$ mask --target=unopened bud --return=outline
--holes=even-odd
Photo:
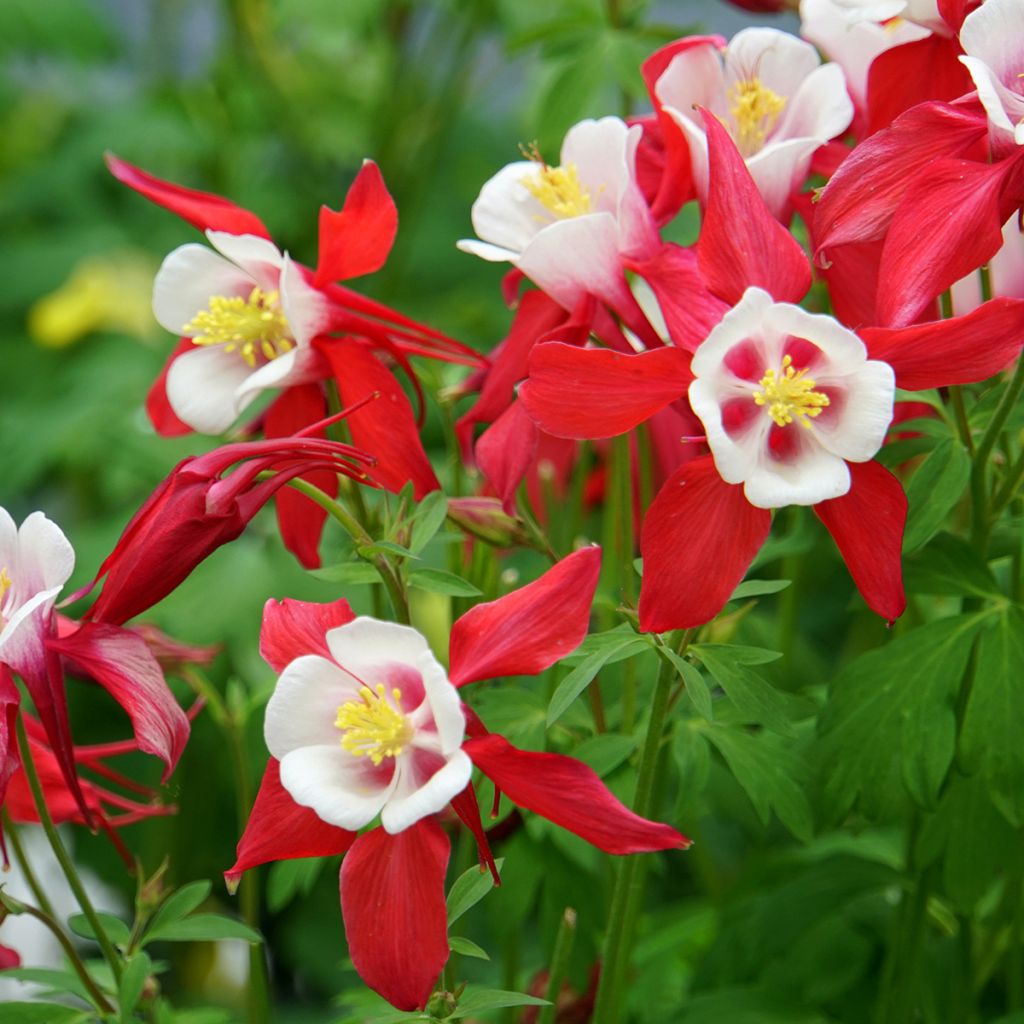
[[[530,543],[520,520],[504,511],[500,499],[491,497],[450,498],[448,506],[448,517],[465,532],[495,547],[511,547]]]

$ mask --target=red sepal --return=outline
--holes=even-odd
[[[359,836],[343,860],[340,876],[341,904],[351,958],[359,975],[367,985],[400,1010],[410,1011],[423,1008],[449,956],[444,881],[451,846],[445,833],[433,819],[426,818],[394,836],[378,828]]]
[[[696,249],[701,274],[708,289],[729,305],[735,305],[749,286],[762,286],[778,302],[797,302],[806,294],[811,282],[809,261],[801,246],[790,233],[769,211],[732,139],[716,117],[702,109],[708,147],[709,171],[707,204]]]
[[[514,401],[501,415],[479,438],[475,450],[477,465],[502,501],[503,508],[510,516],[515,514],[516,491],[537,455],[539,430],[527,414],[521,401]]]
[[[192,428],[178,417],[171,407],[166,392],[166,378],[172,363],[181,355],[195,347],[191,338],[181,338],[167,359],[159,375],[149,389],[145,405],[147,413],[155,431],[162,437],[182,436],[193,432]]]
[[[21,764],[17,746],[15,721],[20,702],[20,694],[6,665],[0,664],[0,808],[4,805],[9,782]],[[8,866],[7,853],[3,838],[2,827],[0,827],[0,852],[2,852],[4,868]]]
[[[450,640],[450,680],[456,687],[478,680],[510,675],[533,675],[542,671],[576,648],[586,636],[592,600],[600,572],[601,552],[599,547],[588,547],[575,552],[560,561],[535,581],[495,601],[476,605],[454,623]]]
[[[556,436],[579,439],[607,438],[629,431],[674,401],[684,397],[692,377],[689,352],[669,346],[628,356],[608,349],[583,349],[558,343],[548,343],[535,348],[529,360],[530,377],[520,388],[520,400],[531,417],[546,431]]]
[[[489,870],[495,885],[501,885],[499,873],[482,823],[475,790],[471,782],[466,788],[450,801],[453,810],[473,836],[477,844],[480,859],[481,869]]]
[[[668,825],[649,821],[635,814],[618,801],[590,767],[572,758],[557,754],[524,751],[513,746],[496,733],[483,738],[467,740],[463,748],[477,766],[513,803],[539,814],[604,851],[613,854],[629,854],[669,849],[685,849],[692,842]]]
[[[866,328],[858,332],[868,349],[870,357],[888,362],[896,373],[896,385],[908,391],[979,382],[1002,370],[1018,356],[1024,343],[1024,299],[995,298],[960,317],[901,328]]]
[[[726,483],[719,475],[712,458],[708,455],[685,464],[667,480],[648,510],[642,529],[641,542],[644,570],[639,606],[640,626],[643,631],[656,632],[702,625],[716,616],[742,578],[768,534],[772,518],[767,510],[753,507],[745,497],[741,486]]]
[[[259,645],[260,654],[274,671],[281,672],[290,662],[303,655],[316,654],[327,658],[331,657],[325,637],[329,630],[353,621],[355,614],[346,600],[342,598],[328,604],[284,598],[281,602],[271,598],[264,605]]]
[[[907,500],[900,482],[876,461],[850,464],[851,488],[847,494],[814,506],[814,511],[833,537],[856,585],[870,608],[891,623],[903,613],[906,603],[902,581],[901,560],[902,541],[907,512]]]
[[[334,211],[325,206],[321,207],[319,222],[319,258],[313,284],[317,287],[333,282],[372,273],[385,263],[397,233],[398,219],[397,209],[376,163],[366,160],[349,189],[341,211]]]
[[[109,170],[115,178],[153,202],[176,214],[201,231],[216,230],[238,235],[249,234],[269,239],[270,235],[260,219],[254,214],[217,195],[187,188],[160,179],[120,159],[111,153],[106,153],[105,160]]]
[[[330,856],[345,853],[355,842],[357,834],[324,822],[313,810],[298,805],[281,785],[279,761],[270,757],[243,834],[237,847],[235,864],[223,875],[230,890],[234,890],[245,871],[267,862],[309,857]]]

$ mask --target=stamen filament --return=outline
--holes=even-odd
[[[814,391],[815,381],[807,376],[807,367],[796,372],[792,365],[792,356],[786,355],[783,359],[781,377],[773,368],[767,368],[759,384],[763,390],[755,392],[752,397],[758,406],[765,406],[768,414],[778,426],[783,427],[793,423],[795,418],[803,428],[811,428],[810,419],[819,416],[824,408],[830,404],[829,396],[822,392]]]

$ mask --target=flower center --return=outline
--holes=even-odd
[[[521,182],[540,203],[560,220],[588,214],[591,210],[591,193],[580,182],[576,165],[568,162],[565,166],[551,167],[545,163],[535,142],[531,147],[521,149],[526,157],[539,165],[539,169],[534,173],[523,178]]]
[[[397,688],[390,690],[394,704],[388,701],[384,684],[378,684],[373,691],[366,685],[360,689],[360,700],[350,701],[339,707],[335,726],[342,731],[341,746],[356,757],[368,756],[375,765],[379,765],[385,757],[396,757],[412,738],[414,729],[401,710],[401,691]]]
[[[762,148],[768,135],[775,125],[786,104],[786,99],[761,83],[758,77],[735,82],[729,89],[727,95],[731,105],[730,110],[736,126],[735,136],[738,148],[744,156],[750,156]]]
[[[753,393],[753,400],[759,406],[765,406],[768,414],[779,427],[787,426],[797,419],[804,428],[811,428],[810,419],[819,416],[824,408],[830,404],[829,397],[822,392],[814,391],[815,381],[807,376],[807,369],[794,370],[791,356],[787,355],[783,358],[781,374],[768,367],[759,383],[762,390]]]
[[[279,295],[277,291],[266,292],[254,286],[248,298],[217,296],[210,297],[208,309],[202,311],[182,328],[183,334],[191,338],[196,345],[223,345],[227,352],[238,351],[249,366],[254,367],[261,356],[269,361],[285,353],[294,347],[288,322],[279,304]]]

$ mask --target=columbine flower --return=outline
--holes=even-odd
[[[909,21],[932,29],[947,30],[939,8],[938,0],[834,0],[835,4],[843,11],[849,23],[872,22]]]
[[[671,827],[641,819],[619,803],[590,768],[567,756],[519,750],[486,729],[461,701],[457,689],[473,681],[507,675],[535,675],[574,649],[585,637],[600,565],[600,550],[590,547],[567,557],[534,582],[494,602],[476,606],[454,624],[450,642],[451,666],[446,674],[420,635],[408,627],[354,616],[347,603],[267,602],[261,636],[261,653],[281,675],[267,710],[264,732],[272,755],[227,883],[234,886],[244,871],[271,860],[346,853],[341,870],[341,903],[351,958],[364,981],[400,1009],[422,1008],[448,957],[444,887],[450,840],[435,818],[449,804],[479,842],[482,861],[495,871],[469,776],[475,764],[512,802],[549,818],[607,852],[622,854],[685,847],[690,842]],[[369,824],[379,813],[382,826],[357,836],[352,830]]]
[[[653,85],[654,104],[670,116],[681,131],[683,139],[666,139],[667,144],[688,147],[691,170],[698,197],[705,202],[708,188],[708,150],[706,134],[698,108],[705,108],[721,121],[738,147],[759,190],[773,215],[780,219],[787,217],[791,196],[804,182],[814,151],[849,127],[854,113],[841,68],[836,64],[822,64],[814,47],[789,34],[772,29],[752,28],[741,31],[722,49],[716,37],[690,41],[693,45],[670,44],[665,55],[675,52]],[[658,53],[648,63],[658,62]]]

